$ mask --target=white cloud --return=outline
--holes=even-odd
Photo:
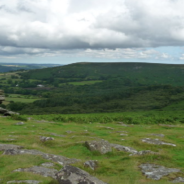
[[[0,53],[1,55],[26,54],[34,54],[53,53],[53,55],[59,52],[62,53],[68,50],[82,49],[78,54],[82,55],[82,50],[84,55],[96,54],[96,57],[123,58],[134,58],[136,57],[141,59],[154,58],[171,59],[170,55],[166,53],[159,53],[153,49],[155,47],[164,46],[183,46],[184,36],[184,13],[183,9],[184,5],[184,0],[169,0],[165,1],[155,0],[91,0],[84,1],[74,0],[12,0],[1,0],[0,3]],[[143,49],[137,51],[137,48],[153,47],[151,50]]]

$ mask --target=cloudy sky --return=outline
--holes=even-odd
[[[184,0],[0,0],[0,62],[16,62],[39,63],[57,63],[64,64],[84,61],[95,62],[146,62],[169,63],[175,63],[184,64]]]

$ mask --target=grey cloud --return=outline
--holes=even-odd
[[[22,3],[18,3],[17,6],[17,10],[20,11],[31,13],[33,13],[33,12],[26,4]]]

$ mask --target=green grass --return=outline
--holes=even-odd
[[[6,97],[4,102],[2,103],[6,105],[9,103],[11,102],[9,101],[18,102],[27,103],[31,103],[35,101],[41,99],[35,96],[29,95],[25,95],[13,94],[9,94],[8,97]]]
[[[139,168],[139,164],[144,163],[153,163],[163,165],[167,167],[176,168],[180,169],[184,172],[184,139],[183,137],[184,125],[178,122],[172,122],[177,125],[174,127],[167,127],[160,125],[154,123],[156,118],[166,118],[166,113],[146,112],[138,113],[134,113],[89,114],[83,115],[65,115],[31,116],[31,120],[25,122],[25,125],[19,126],[14,124],[19,121],[8,118],[4,118],[0,117],[0,128],[1,132],[0,137],[0,143],[13,144],[24,146],[27,149],[34,149],[53,154],[65,156],[71,158],[81,159],[81,162],[74,164],[107,183],[112,184],[120,184],[124,183],[131,184],[138,184],[147,183],[154,184],[156,183],[161,184],[168,183],[168,180],[177,176],[184,176],[182,173],[177,174],[173,174],[158,181],[154,181],[143,176]],[[25,155],[9,156],[0,154],[0,175],[4,183],[11,180],[32,179],[39,180],[46,184],[53,183],[52,179],[29,173],[12,173],[13,170],[21,167],[25,168],[40,164],[49,161],[37,156]],[[151,150],[157,152],[159,155],[134,156],[130,157],[128,153],[114,150],[110,153],[102,155],[97,152],[90,152],[84,145],[85,140],[95,140],[97,139],[103,139],[107,140],[111,143],[114,143],[132,147],[138,150]],[[158,138],[150,135],[152,133],[161,133],[166,136],[158,139],[176,144],[176,147],[153,145],[144,143],[140,140],[147,137]],[[125,118],[125,123],[128,122],[127,117],[135,119],[141,118],[141,124],[134,124],[127,127],[118,124],[119,119],[123,121],[124,116]],[[98,160],[99,166],[95,171],[85,168],[83,164],[86,160]],[[40,142],[39,136],[51,136],[50,133],[55,133],[60,135],[64,135],[65,137],[52,136],[56,140],[44,143]],[[129,136],[121,136],[120,133],[126,131]],[[13,141],[8,141],[9,137],[17,139]],[[55,168],[60,169],[59,165],[55,163]],[[146,124],[148,116],[150,123]],[[67,131],[71,131],[71,133],[67,133]],[[150,122],[153,118],[153,123]],[[53,122],[54,117],[56,121]]]

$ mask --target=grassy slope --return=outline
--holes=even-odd
[[[14,124],[18,121],[0,117],[0,127],[1,131],[0,138],[0,143],[12,143],[23,146],[28,149],[36,149],[45,152],[65,156],[71,158],[77,158],[82,160],[81,162],[75,165],[89,172],[100,179],[110,184],[120,184],[124,183],[129,184],[140,184],[144,183],[155,184],[155,183],[160,184],[168,183],[168,180],[177,176],[184,176],[184,174],[179,173],[170,175],[159,181],[147,180],[141,173],[138,166],[142,163],[152,163],[164,165],[164,166],[178,168],[184,171],[183,164],[184,166],[184,142],[183,135],[184,125],[179,123],[176,127],[169,127],[159,126],[158,124],[148,125],[144,124],[134,125],[127,127],[122,126],[112,119],[107,123],[99,123],[100,117],[118,117],[118,114],[103,114],[99,115],[91,114],[89,119],[93,120],[89,124],[84,121],[86,117],[80,115],[81,123],[77,122],[77,118],[72,120],[72,115],[68,115],[68,122],[59,121],[52,123],[45,122],[39,123],[33,119],[27,122],[22,126],[17,126]],[[34,179],[42,181],[46,184],[54,183],[51,179],[42,177],[41,176],[29,173],[13,173],[12,170],[22,167],[29,167],[43,163],[48,161],[38,156],[12,156],[0,155],[0,175],[4,183],[10,180],[21,179],[19,180],[28,179]],[[103,155],[96,153],[90,152],[87,148],[83,146],[82,142],[88,140],[93,140],[100,138],[104,139],[110,142],[132,147],[138,150],[151,150],[159,153],[158,155],[136,156],[129,157],[128,153],[114,151],[111,153]],[[141,139],[146,137],[157,138],[153,136],[150,136],[151,133],[161,133],[166,135],[161,140],[178,145],[175,147],[150,145],[141,142]],[[50,136],[50,133],[56,133],[60,135],[65,135],[65,137],[54,137],[55,141],[44,143],[39,142],[39,135]],[[98,160],[100,166],[94,171],[84,168],[83,162],[87,160]],[[124,137],[120,136],[121,131],[128,131],[128,136]],[[146,113],[141,114],[132,114],[132,117],[139,116],[145,117]],[[147,112],[147,116],[153,117],[157,115],[152,112]],[[7,141],[8,138],[15,138],[17,141]],[[45,118],[43,116],[34,116],[35,119]],[[126,113],[121,115],[122,121],[127,115]],[[55,164],[55,168],[60,169],[59,165]],[[73,132],[71,134],[65,133],[69,130]],[[110,126],[113,130],[106,129]],[[96,116],[96,122],[94,119]],[[123,142],[122,138],[125,139]]]

